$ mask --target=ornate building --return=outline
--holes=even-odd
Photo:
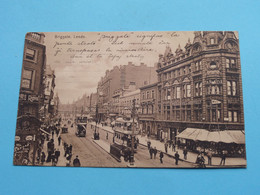
[[[238,39],[234,32],[210,31],[195,32],[193,43],[189,40],[184,49],[178,47],[174,54],[168,46],[164,55],[159,55],[159,61],[157,65],[158,81],[158,94],[156,103],[157,109],[156,124],[153,131],[159,139],[164,132],[164,138],[168,139],[174,139],[176,135],[187,127],[202,128],[210,131],[219,130],[244,130],[244,118],[242,92],[241,73],[239,46]]]

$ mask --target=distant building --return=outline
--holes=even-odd
[[[157,94],[158,89],[157,91],[158,86],[156,85],[159,83],[154,83],[140,88],[140,109],[139,120],[141,127],[141,129],[145,130],[148,136],[155,135],[157,135],[156,129],[157,105],[158,107],[157,100],[158,97]]]
[[[135,98],[136,102],[136,107],[137,111],[136,113],[138,114],[140,110],[140,89],[137,89],[137,90],[130,92],[123,94],[125,95],[120,96],[119,100],[120,110],[120,114],[124,116],[124,117],[129,119],[133,116],[131,116],[133,105],[133,101]]]
[[[138,66],[135,65],[130,62],[129,61],[128,65],[119,66],[121,67],[115,66],[111,71],[107,70],[105,76],[101,78],[101,79],[98,84],[98,89],[97,87],[98,95],[103,98],[99,98],[99,101],[102,101],[101,104],[108,103],[112,100],[115,91],[121,89],[127,88],[132,82],[134,82],[137,88],[141,87],[145,85],[156,81],[156,67],[149,67],[142,63]]]

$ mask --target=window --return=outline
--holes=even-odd
[[[202,96],[202,83],[200,81],[199,86],[199,95]]]
[[[210,39],[210,44],[215,44],[215,39],[213,38]]]
[[[180,87],[176,87],[176,92],[177,90],[176,94],[176,98],[179,99],[181,96],[181,91]]]
[[[234,81],[232,81],[232,94],[233,96],[237,95],[236,92],[236,82]]]
[[[226,58],[226,68],[236,68],[236,63],[235,59],[230,58]]]
[[[171,98],[171,91],[169,87],[167,90],[167,100],[170,100]]]
[[[226,61],[226,68],[230,68],[230,59],[227,58]]]
[[[187,97],[191,97],[191,85],[189,84],[186,85],[187,89],[186,91],[187,93]]]
[[[236,110],[235,112],[234,110],[233,115],[233,120],[234,122],[238,122],[238,116],[236,115],[238,115]]]
[[[25,55],[26,59],[31,60],[35,60],[36,56],[36,50],[35,50],[28,48],[26,50],[26,57]]]
[[[145,99],[145,93],[142,94],[143,99]]]
[[[150,97],[150,94],[148,90],[147,92],[147,99],[151,98]]]
[[[33,73],[35,73],[31,70],[25,70],[24,68],[22,78],[22,88],[31,89],[32,89],[33,85],[32,87],[33,81]]]
[[[152,90],[152,99],[156,98],[155,97],[154,90]]]
[[[201,69],[201,61],[197,61],[196,63],[195,61],[195,71],[197,71]]]
[[[237,94],[237,85],[236,81],[227,81],[227,95],[236,96]]]
[[[197,82],[196,84],[195,82],[195,96],[202,96],[202,83],[201,82]]]

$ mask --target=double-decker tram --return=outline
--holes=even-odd
[[[87,116],[81,115],[80,116],[76,116],[75,122],[76,124],[76,132],[75,134],[79,137],[84,137],[86,136],[87,122]]]

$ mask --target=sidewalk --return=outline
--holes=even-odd
[[[229,158],[231,157],[227,158],[226,157],[225,166],[222,167],[229,166],[246,166],[246,159],[242,158]],[[180,156],[180,160],[187,161],[185,162],[195,163],[197,158],[197,154],[192,152],[188,152],[187,156],[187,160],[184,160],[183,155],[183,150],[181,149],[177,149],[177,146],[176,148],[176,152],[177,150]],[[163,143],[158,140],[156,140],[150,139],[151,143],[151,147],[156,147],[156,149],[164,152],[165,154],[165,148],[164,143]],[[219,166],[221,159],[220,157],[212,157],[212,167]],[[148,140],[147,136],[143,137],[140,135],[138,135],[139,143],[145,146],[147,146],[147,140]],[[175,152],[171,150],[173,149],[168,147],[167,155],[174,157],[175,153]],[[205,160],[205,164],[208,164],[208,159],[206,156]]]
[[[57,166],[66,166],[66,158],[64,156],[64,152],[65,154],[63,146],[63,141],[62,139],[59,147],[58,142],[58,137],[55,133],[54,136],[54,147],[56,150],[59,149],[60,153],[59,159],[56,165]],[[41,150],[45,153],[46,157],[46,159],[47,161],[48,154],[47,149],[47,145],[48,141],[46,139],[43,146],[43,150]],[[43,164],[43,166],[53,166],[52,163],[53,162],[47,162],[45,161]],[[51,135],[50,138],[51,140]]]

